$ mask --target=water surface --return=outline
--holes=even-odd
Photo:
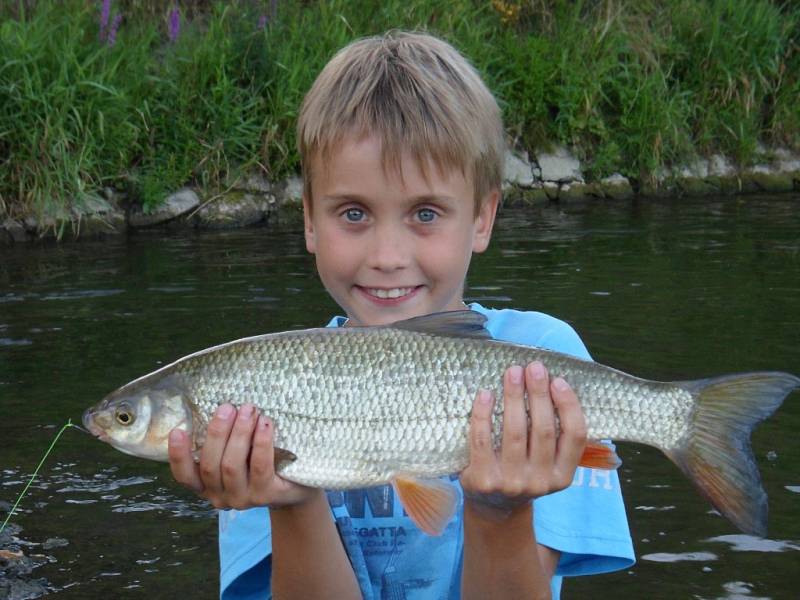
[[[643,201],[503,209],[490,250],[473,263],[466,296],[487,306],[527,308],[549,312],[569,322],[580,332],[596,360],[654,380],[690,379],[737,371],[777,369],[800,373],[800,196]],[[254,230],[193,234],[142,233],[114,240],[0,248],[0,408],[0,517],[19,492],[59,426],[117,386],[192,351],[246,335],[322,325],[337,311],[314,275],[313,259],[305,253],[301,230]],[[128,457],[78,432],[67,431],[0,543],[34,558],[27,579],[64,598],[131,597],[215,597],[218,585],[214,510],[172,482],[167,466]],[[668,461],[653,449],[621,443],[621,477],[639,563],[626,572],[566,580],[564,597],[673,598],[793,598],[800,554],[800,395],[796,392],[754,436],[754,448],[771,502],[770,536],[763,540],[742,535],[712,511]]]

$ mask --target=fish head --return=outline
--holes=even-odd
[[[168,462],[168,435],[174,428],[185,430],[192,438],[195,415],[188,397],[180,386],[168,378],[153,386],[137,380],[111,393],[95,406],[86,410],[82,419],[84,427],[102,441],[125,453],[139,457]]]

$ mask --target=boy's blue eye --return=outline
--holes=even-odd
[[[417,211],[417,217],[421,222],[426,223],[432,222],[437,216],[436,212],[431,209],[424,208]]]
[[[360,222],[364,217],[364,210],[357,208],[349,208],[343,213],[347,221],[353,223]]]

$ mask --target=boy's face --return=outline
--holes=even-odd
[[[348,325],[380,325],[433,312],[463,309],[462,296],[463,286],[472,253],[485,250],[489,242],[499,197],[498,190],[488,194],[476,217],[473,182],[458,171],[440,173],[432,164],[427,170],[427,181],[412,156],[404,155],[401,162],[403,177],[392,170],[384,171],[381,161],[381,144],[379,138],[367,137],[362,139],[348,138],[340,146],[327,165],[313,164],[313,202],[304,197],[305,234],[307,249],[315,255],[318,272],[325,287],[349,318]]]

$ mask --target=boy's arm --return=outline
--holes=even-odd
[[[330,514],[330,510],[323,490],[316,490],[316,494],[306,502],[270,511],[273,539],[272,570],[272,592],[274,598],[322,599],[333,598],[361,598],[360,590],[354,573]]]
[[[504,420],[501,449],[495,452],[492,442],[492,413],[493,399],[488,392],[480,392],[475,402],[470,429],[470,465],[461,473],[461,482],[465,492],[464,528],[464,564],[462,580],[463,598],[518,598],[550,598],[551,580],[558,561],[558,552],[537,544],[532,523],[532,499],[566,488],[571,482],[586,443],[586,426],[582,411],[574,393],[561,378],[550,382],[546,371],[540,363],[531,363],[524,371],[519,367],[512,367],[504,375]],[[524,401],[525,389],[528,393],[530,420],[526,414]],[[557,435],[555,424],[556,409],[560,420],[560,430]]]
[[[464,520],[464,563],[462,579],[462,597],[466,600],[473,598],[551,598],[551,582],[560,556],[559,552],[536,543],[532,527],[532,507],[530,503],[508,514],[494,518],[488,516],[482,507],[476,507],[469,503],[465,505]]]
[[[206,440],[197,465],[192,457],[188,436],[178,429],[171,433],[169,443],[170,466],[176,480],[210,501],[215,507],[243,509],[269,505],[272,530],[272,595],[277,598],[361,598],[360,589],[331,515],[324,491],[295,484],[279,477],[274,471],[273,425],[266,418],[257,416],[252,406],[245,405],[237,411],[233,406],[226,404],[220,407],[208,427]],[[268,589],[269,582],[264,581],[264,589]]]

